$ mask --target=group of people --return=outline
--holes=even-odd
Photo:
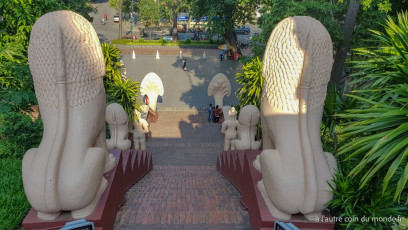
[[[207,107],[208,115],[208,122],[211,123],[217,123],[220,119],[220,118],[223,114],[222,108],[218,108],[220,107],[217,105],[215,107],[211,104],[210,103],[208,109]]]

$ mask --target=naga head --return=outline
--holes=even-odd
[[[151,72],[146,75],[142,81],[140,88],[142,96],[143,95],[147,95],[148,97],[148,103],[149,109],[153,114],[156,112],[158,96],[163,96],[164,92],[164,89],[163,84],[159,76],[155,73]]]

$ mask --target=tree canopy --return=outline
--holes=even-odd
[[[210,35],[221,35],[226,41],[230,45],[237,50],[239,50],[239,47],[236,34],[234,29],[237,25],[244,24],[249,22],[253,22],[255,18],[255,13],[258,6],[259,0],[226,0],[222,1],[216,0],[188,0],[191,5],[191,13],[194,18],[208,17],[208,23],[207,25]]]

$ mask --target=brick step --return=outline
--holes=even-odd
[[[117,215],[115,229],[249,229],[248,213],[240,205],[240,195],[230,183],[217,172],[215,166],[190,166],[156,165],[155,163],[153,170],[145,177],[129,190],[126,196],[126,203],[120,210]]]

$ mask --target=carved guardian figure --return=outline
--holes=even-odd
[[[105,73],[104,59],[98,37],[91,24],[84,17],[69,11],[59,11],[46,14],[39,18],[32,29],[28,53],[30,69],[33,76],[35,91],[44,125],[44,132],[42,140],[38,148],[28,150],[23,159],[22,171],[24,188],[28,199],[33,208],[37,210],[39,218],[49,220],[55,219],[62,211],[71,211],[71,215],[75,218],[82,218],[92,213],[107,185],[103,173],[108,171],[116,165],[115,158],[107,152],[105,133],[105,93],[102,79]]]
[[[221,133],[225,134],[224,143],[224,151],[231,151],[235,150],[235,147],[232,142],[237,139],[237,130],[238,122],[236,118],[237,112],[235,108],[236,107],[231,107],[228,111],[228,119],[225,120],[222,124],[222,126]],[[224,106],[223,108],[227,107],[228,106]]]
[[[128,139],[129,133],[128,117],[124,109],[121,105],[116,103],[112,103],[106,107],[106,114],[105,118],[107,123],[108,123],[111,136],[111,139],[106,140],[108,149],[119,149],[123,150],[130,149],[131,145],[131,141]]]
[[[289,220],[292,214],[301,213],[310,220],[315,220],[327,206],[333,195],[329,184],[336,169],[336,161],[330,153],[323,152],[320,137],[320,126],[327,86],[332,65],[332,42],[329,34],[323,25],[318,21],[310,17],[298,16],[285,19],[278,24],[273,31],[267,44],[263,66],[263,75],[265,79],[261,105],[261,118],[263,137],[263,151],[253,164],[262,174],[262,181],[258,182],[258,187],[272,215],[277,218]]]
[[[232,140],[231,149],[242,150],[255,150],[259,149],[261,144],[260,141],[255,141],[257,130],[257,126],[259,122],[260,118],[260,113],[258,108],[254,105],[246,105],[241,109],[240,114],[238,119],[237,132],[237,140]]]

